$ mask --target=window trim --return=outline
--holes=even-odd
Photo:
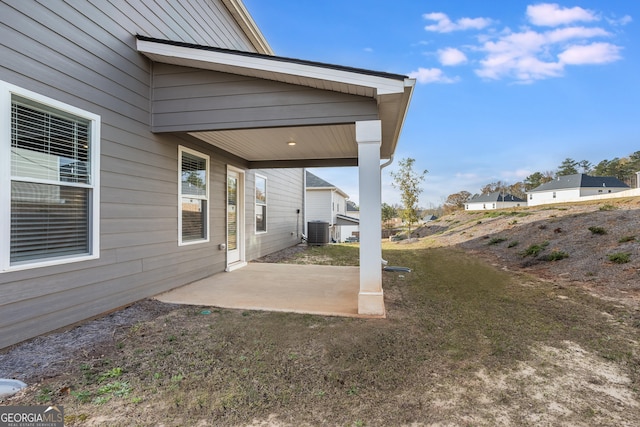
[[[197,244],[206,243],[210,241],[210,212],[211,208],[210,199],[210,156],[201,152],[189,148],[185,146],[179,145],[178,148],[178,228],[178,246],[185,246]],[[202,197],[195,196],[191,197],[207,201],[206,202],[205,231],[206,236],[202,239],[186,241],[183,241],[182,231],[182,200],[183,196],[182,191],[182,156],[185,152],[204,159],[206,163],[206,195]]]
[[[268,217],[267,213],[268,207],[268,178],[265,176],[259,174],[255,174],[254,191],[254,230],[255,234],[264,234],[268,232],[268,220],[267,222]],[[263,179],[265,184],[265,204],[259,204],[257,200],[257,183],[258,179]],[[258,210],[258,206],[264,206],[265,212],[264,226],[264,230],[258,230],[257,214]]]
[[[0,220],[0,273],[44,267],[96,259],[100,258],[100,164],[101,116],[40,94],[0,80],[0,147],[0,217],[6,220]],[[88,236],[88,254],[53,257],[41,260],[26,261],[11,265],[10,257],[11,241],[11,184],[14,180],[61,185],[59,181],[54,182],[40,179],[31,179],[23,177],[12,177],[11,172],[11,104],[13,95],[33,101],[53,110],[58,110],[88,120],[90,124],[90,184],[70,183],[64,185],[89,189],[88,207],[89,211],[88,218],[90,229]]]

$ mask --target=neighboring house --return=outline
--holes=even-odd
[[[348,237],[352,236],[351,229],[345,230],[345,227],[356,227],[356,232],[359,222],[359,218],[348,216],[348,195],[339,188],[306,170],[306,204],[305,208],[306,218],[307,222],[318,221],[329,223],[329,237],[332,242],[342,242]]]
[[[437,219],[437,216],[436,216],[432,214],[426,214],[420,221],[421,223],[425,223],[433,221]]]
[[[625,183],[614,177],[605,177],[591,176],[584,174],[574,174],[572,175],[560,176],[527,192],[528,198],[528,205],[533,206],[543,204],[577,201],[585,197],[604,195],[622,192],[630,189]]]
[[[360,202],[364,213],[361,224],[359,313],[371,315],[384,314],[380,261],[380,161],[394,154],[416,80],[404,76],[276,56],[240,0],[213,0],[45,1],[4,0],[0,4],[2,55],[0,66],[0,348],[115,309],[165,291],[223,271],[241,267],[251,260],[299,242],[304,205],[304,167],[358,166]]]
[[[465,203],[465,210],[489,210],[510,208],[527,206],[527,201],[507,193],[497,192],[496,192],[474,196]]]
[[[346,204],[346,216],[351,219],[357,219],[358,223],[356,224],[342,225],[342,230],[341,230],[344,241],[357,241],[359,238],[359,222],[360,212],[358,206],[353,202],[347,199]]]

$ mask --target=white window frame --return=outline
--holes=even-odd
[[[96,259],[100,257],[100,132],[101,119],[98,115],[0,80],[0,272],[8,272]],[[25,261],[12,265],[10,261],[11,235],[11,182],[15,180],[44,184],[62,185],[60,181],[36,178],[22,177],[12,177],[11,172],[11,103],[13,95],[33,101],[48,108],[70,114],[89,121],[90,125],[90,175],[88,184],[63,182],[65,186],[89,189],[88,204],[89,214],[88,253],[86,254],[46,258],[41,260]]]
[[[181,145],[179,145],[178,148],[178,246],[183,246],[210,242],[210,211],[211,207],[209,193],[210,195],[210,158],[208,155]],[[182,156],[184,152],[204,159],[206,163],[206,192],[205,196],[187,195],[185,197],[202,200],[206,201],[206,207],[205,226],[206,234],[205,238],[196,240],[183,241],[182,228],[182,201],[183,197],[182,190]]]
[[[254,192],[254,230],[255,234],[262,234],[267,233],[268,229],[268,192],[268,181],[267,177],[262,175],[257,174],[255,175]],[[257,183],[258,179],[263,179],[265,184],[265,204],[259,204],[257,200]],[[258,230],[257,227],[258,226],[257,219],[258,206],[264,206],[265,215],[264,222],[264,230]]]

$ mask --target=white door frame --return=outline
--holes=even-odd
[[[226,243],[227,252],[226,255],[226,271],[231,271],[246,266],[245,244],[246,238],[245,232],[246,230],[245,224],[246,220],[245,199],[245,174],[244,170],[228,165],[225,181],[225,192],[226,196],[225,211]],[[238,176],[238,186],[237,191],[236,210],[237,230],[236,228],[237,247],[236,252],[229,250],[229,245],[228,238],[229,234],[228,225],[228,210],[229,206],[228,189],[228,180],[230,172]]]

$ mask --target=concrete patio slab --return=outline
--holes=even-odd
[[[155,299],[163,302],[240,309],[275,311],[341,316],[358,317],[359,268],[330,266],[264,263],[249,263],[246,267],[230,272],[223,272],[156,296]]]

